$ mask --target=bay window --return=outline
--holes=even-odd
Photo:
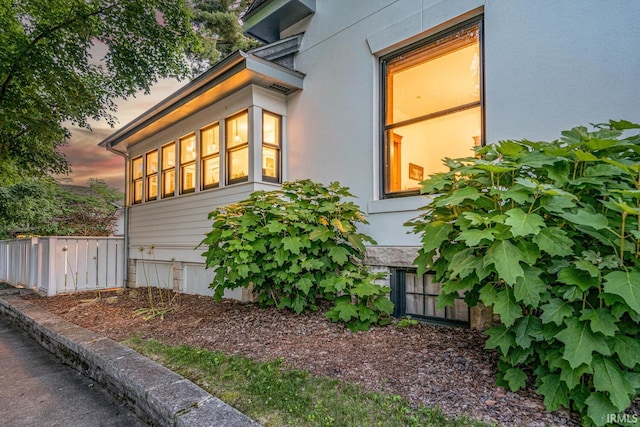
[[[383,195],[387,197],[418,194],[420,182],[431,174],[447,171],[442,159],[473,156],[473,146],[481,145],[483,132],[482,107],[482,56],[481,37],[482,21],[477,19],[381,58],[384,87],[383,91],[383,130]]]

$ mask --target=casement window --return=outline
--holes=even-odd
[[[414,318],[437,323],[470,326],[470,312],[468,306],[462,297],[455,300],[454,305],[440,310],[436,308],[437,299],[441,292],[441,284],[434,281],[435,275],[429,273],[419,276],[415,269],[396,268],[391,270],[391,299],[394,303],[394,316],[399,317],[410,316]]]
[[[200,130],[201,156],[201,189],[215,188],[219,186],[220,178],[220,128],[218,123]]]
[[[140,157],[134,158],[131,163],[132,167],[131,175],[132,177],[132,200],[134,204],[141,203],[143,196],[143,159],[141,155]]]
[[[226,119],[226,138],[225,138],[227,158],[227,184],[232,184],[247,181],[249,172],[249,151],[248,112],[245,111]]]
[[[196,179],[196,140],[195,133],[179,139],[180,147],[180,193],[183,194],[193,192],[195,191]]]
[[[262,180],[270,182],[280,182],[281,144],[281,116],[264,111],[263,116],[262,143]]]
[[[158,194],[158,150],[154,150],[146,154],[146,200],[149,201],[153,200],[157,200]]]
[[[176,158],[175,143],[170,143],[162,147],[161,153],[162,161],[162,196],[163,198],[175,196],[175,174]]]
[[[442,159],[474,156],[473,147],[482,144],[483,137],[482,50],[482,19],[476,19],[381,58],[383,85],[382,95],[383,117],[383,197],[390,197],[419,194],[419,183],[431,174],[447,171]]]

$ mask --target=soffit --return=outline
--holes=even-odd
[[[183,119],[251,84],[257,85],[286,95],[301,89],[304,75],[253,55],[237,51],[132,121],[99,143],[103,147],[113,147],[125,141],[130,146],[148,137],[169,127]]]
[[[315,0],[256,0],[249,8],[242,18],[244,22],[243,27],[244,32],[249,35],[268,43],[279,40],[280,36],[280,32],[296,23],[315,12]]]

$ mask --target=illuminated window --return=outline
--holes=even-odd
[[[195,191],[196,157],[196,141],[195,134],[190,135],[180,139],[180,150],[181,194],[188,193]]]
[[[175,195],[175,147],[175,143],[171,143],[162,147],[162,197],[170,197]]]
[[[202,189],[214,188],[219,186],[220,178],[220,144],[219,123],[200,130],[201,152],[202,162],[201,171]]]
[[[141,156],[132,160],[132,196],[134,204],[141,203],[143,196],[143,159]]]
[[[473,156],[473,145],[480,145],[482,140],[481,21],[478,20],[382,58],[382,67],[385,80],[383,95],[384,115],[384,194],[389,196],[418,194],[420,182],[433,173],[448,171],[442,162],[445,157],[454,158]]]
[[[146,191],[147,191],[146,200],[156,200],[158,195],[158,150],[154,150],[146,154],[146,180],[147,184]]]
[[[262,147],[262,177],[263,181],[280,182],[280,157],[281,135],[281,120],[280,116],[267,112],[263,112]]]
[[[246,181],[248,180],[249,162],[248,123],[248,112],[246,111],[226,119],[226,141],[227,163],[227,182],[231,184]]]

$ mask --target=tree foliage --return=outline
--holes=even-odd
[[[598,126],[593,132],[582,126],[562,133],[561,139],[553,142],[507,141],[477,149],[477,157],[445,160],[451,171],[433,175],[423,183],[423,193],[434,196],[423,215],[408,224],[421,236],[423,244],[416,262],[421,273],[432,269],[443,286],[438,306],[450,305],[461,290],[469,304],[484,303],[500,316],[501,324],[488,329],[487,348],[497,348],[500,354],[498,381],[515,391],[533,380],[548,410],[568,407],[581,413],[585,425],[603,425],[610,422],[607,414],[622,414],[640,392],[640,137],[637,131],[640,126],[626,121],[611,121],[608,126]]]
[[[67,161],[57,150],[69,135],[66,124],[89,127],[89,119],[104,120],[114,124],[115,98],[131,96],[140,90],[148,91],[151,85],[161,77],[183,77],[190,71],[184,54],[198,44],[190,23],[190,12],[184,0],[2,0],[0,7],[0,133],[0,185],[12,184],[25,177],[68,172]]]
[[[88,187],[62,185],[50,179],[30,179],[11,186],[0,187],[0,238],[11,238],[17,235],[108,236],[112,234],[117,220],[118,201],[122,200],[122,194],[102,181],[95,179],[89,180]]]
[[[331,320],[344,323],[352,330],[368,329],[371,324],[387,323],[394,306],[388,298],[389,289],[373,282],[380,276],[368,272],[363,263],[366,242],[374,243],[370,237],[357,232],[357,223],[367,223],[357,204],[341,200],[352,195],[337,183],[327,186],[307,180],[283,183],[282,190],[253,192],[247,200],[218,208],[208,215],[213,221],[212,229],[202,243],[209,248],[205,253],[207,267],[215,270],[213,283],[214,297],[220,299],[226,289],[251,286],[260,303],[290,309],[300,313],[306,309],[317,310],[319,298],[333,301],[333,306],[326,314]]]
[[[257,45],[256,41],[244,35],[240,22],[240,16],[248,7],[253,0],[195,0],[191,6],[193,10],[193,23],[196,32],[202,43],[202,48],[190,54],[193,74],[198,74],[236,50],[246,50]]]

